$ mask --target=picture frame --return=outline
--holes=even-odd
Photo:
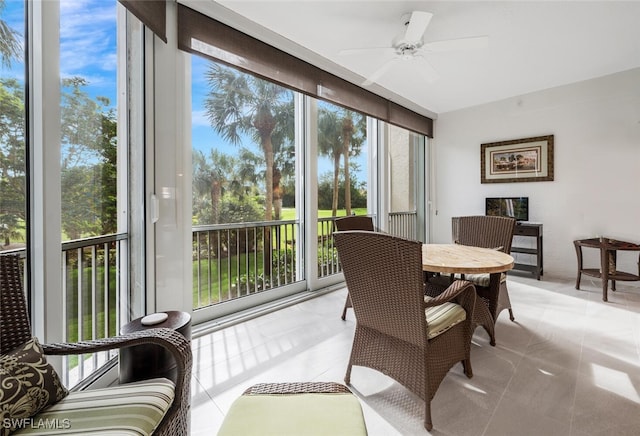
[[[554,181],[554,135],[543,136],[481,144],[481,183],[502,183]]]

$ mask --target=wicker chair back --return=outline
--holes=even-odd
[[[471,324],[476,295],[473,285],[466,281],[457,281],[434,299],[426,302],[422,270],[422,243],[408,240],[382,233],[367,231],[342,231],[334,233],[334,240],[341,260],[345,278],[356,316],[356,326],[350,359],[344,381],[349,384],[353,365],[365,366],[377,370],[394,379],[425,401],[425,428],[431,431],[432,425],[430,404],[441,382],[453,365],[462,361],[466,376],[472,377],[470,358]],[[455,325],[432,339],[428,339],[428,326],[424,310],[429,306],[438,306],[451,302],[459,303],[466,311],[466,320]]]

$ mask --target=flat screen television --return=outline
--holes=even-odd
[[[497,198],[486,198],[485,205],[485,211],[486,215],[497,216],[505,216],[514,218],[518,221],[528,221],[529,217],[528,197],[501,197]]]

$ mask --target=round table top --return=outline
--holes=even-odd
[[[158,328],[170,328],[178,331],[192,322],[191,321],[191,317],[189,313],[178,311],[166,311],[168,316],[165,321],[152,325],[143,325],[142,322],[143,317],[138,318],[122,326],[120,333],[123,334],[131,333],[143,330]]]
[[[507,271],[513,268],[514,260],[512,256],[497,250],[456,244],[423,244],[422,250],[423,264],[423,270],[432,272],[470,274],[491,273],[498,273]]]
[[[610,238],[599,237],[595,238],[592,238],[574,241],[574,244],[581,246],[589,247],[594,248],[603,248],[609,250],[634,251],[640,251],[640,244],[612,239]]]

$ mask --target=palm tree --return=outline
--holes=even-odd
[[[19,38],[19,33],[10,27],[4,20],[0,20],[0,65],[10,68],[12,59],[21,59],[22,47]],[[1,14],[5,7],[5,0],[0,0],[0,12]]]
[[[272,221],[274,201],[274,178],[275,152],[285,139],[293,136],[291,117],[293,113],[293,92],[276,84],[265,81],[218,64],[212,63],[206,74],[211,90],[205,101],[207,115],[212,126],[224,139],[236,145],[241,144],[244,136],[249,136],[258,144],[264,156],[265,180],[265,194],[264,217],[265,221]],[[271,229],[267,226],[264,230],[264,273],[266,282],[270,282],[272,256]]]
[[[232,173],[237,162],[233,157],[212,149],[208,157],[200,151],[196,151],[193,156],[193,171],[194,203],[201,204],[202,202],[197,200],[207,197],[211,204],[210,214],[207,224],[219,224],[220,212],[220,204],[224,190],[228,184],[234,183]],[[204,218],[202,209],[200,212],[201,218]]]
[[[273,209],[274,211],[273,220],[280,220],[285,189],[284,182],[295,175],[295,155],[294,144],[288,143],[274,148],[273,185]],[[239,156],[239,166],[237,171],[242,180],[251,181],[255,184],[259,178],[265,178],[265,170],[258,171],[262,166],[263,157],[259,155],[247,148],[243,148]]]
[[[271,221],[273,216],[273,174],[275,149],[281,145],[283,139],[287,136],[284,132],[292,125],[289,120],[293,105],[293,96],[291,91],[272,83],[236,71],[227,67],[213,63],[206,74],[211,90],[205,102],[208,117],[213,128],[226,140],[236,145],[241,144],[244,135],[251,137],[258,143],[264,155],[265,175],[265,221]]]
[[[366,117],[358,112],[341,109],[342,123],[342,133],[343,149],[344,167],[345,189],[345,207],[347,215],[351,215],[351,197],[350,166],[349,159],[350,155],[357,156],[360,154],[362,145],[366,137]]]
[[[344,160],[345,202],[346,215],[351,215],[351,198],[350,165],[349,158],[360,154],[362,145],[366,136],[366,119],[362,114],[344,109],[331,110],[321,108],[318,123],[318,147],[321,154],[329,157],[333,161],[334,167],[333,199],[332,204],[332,216],[336,216],[338,205],[338,194],[340,163],[341,156]]]
[[[318,147],[320,154],[328,157],[332,160],[333,166],[333,175],[332,212],[332,216],[336,217],[338,206],[338,194],[339,182],[340,162],[343,150],[342,144],[340,140],[340,136],[341,130],[337,112],[332,110],[321,108],[319,112],[318,129]]]

